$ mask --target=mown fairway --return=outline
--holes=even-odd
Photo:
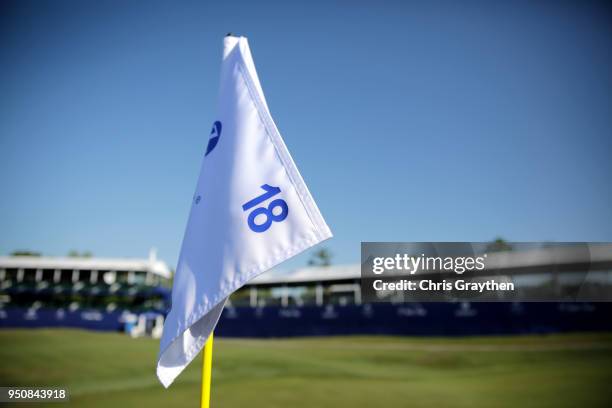
[[[216,339],[215,346],[212,406],[216,408],[245,407],[477,407],[612,407],[612,334],[577,334],[546,336],[446,339],[382,337],[350,337],[274,340],[240,340]],[[154,367],[159,342],[149,339],[131,339],[121,334],[99,333],[74,330],[1,330],[0,335],[0,385],[64,385],[70,390],[72,407],[197,407],[199,403],[200,358],[193,363],[169,390],[165,390],[156,380]],[[34,404],[17,404],[22,407]]]

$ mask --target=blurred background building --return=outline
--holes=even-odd
[[[163,318],[168,306],[172,273],[166,263],[157,259],[155,250],[151,250],[148,259],[118,259],[96,258],[88,256],[46,257],[32,255],[0,257],[0,327],[76,327],[100,330],[125,330],[136,335],[147,332],[155,336],[161,333]]]
[[[259,276],[234,294],[228,302],[217,330],[218,335],[241,337],[268,337],[355,334],[442,335],[494,334],[605,330],[612,330],[612,303],[606,302],[612,290],[612,244],[603,244],[590,249],[586,267],[584,246],[554,246],[525,250],[509,247],[492,248],[495,252],[489,254],[486,270],[481,277],[487,279],[493,276],[515,282],[521,298],[540,302],[518,302],[504,298],[504,292],[489,293],[484,302],[454,301],[450,298],[443,302],[418,302],[403,293],[388,293],[383,302],[364,302],[360,284],[360,265],[330,265],[328,257],[322,255],[323,260],[287,273],[271,272]],[[146,335],[160,336],[164,317],[170,306],[171,269],[151,251],[148,259],[108,259],[88,257],[53,258],[36,256],[20,256],[0,257],[0,327],[75,327],[99,330],[124,331],[134,336]],[[417,273],[407,278],[414,279],[423,277]],[[458,278],[451,274],[444,279]]]

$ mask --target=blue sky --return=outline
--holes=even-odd
[[[266,97],[278,126],[335,237],[326,243],[338,264],[359,261],[359,241],[484,241],[499,235],[514,241],[612,241],[612,11],[603,3],[575,2],[303,2],[164,2],[116,1],[78,1],[2,2],[0,10],[0,254],[26,248],[52,255],[65,255],[70,249],[89,250],[100,256],[144,257],[154,245],[162,258],[175,266],[202,156],[215,115],[222,37],[229,31],[248,37]],[[284,269],[305,265],[308,254],[285,263]]]

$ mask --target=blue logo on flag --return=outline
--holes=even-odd
[[[209,139],[209,141],[205,155],[206,156],[214,149],[218,142],[221,135],[222,127],[222,125],[220,121],[215,121],[213,125]]]

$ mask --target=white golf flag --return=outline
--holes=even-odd
[[[157,367],[158,379],[167,388],[199,352],[216,325],[226,301],[230,294],[258,275],[274,266],[332,236],[290,155],[273,121],[265,100],[246,38],[227,36],[224,41],[224,47],[218,113],[206,148],[175,275],[172,294],[172,308],[165,322]]]

